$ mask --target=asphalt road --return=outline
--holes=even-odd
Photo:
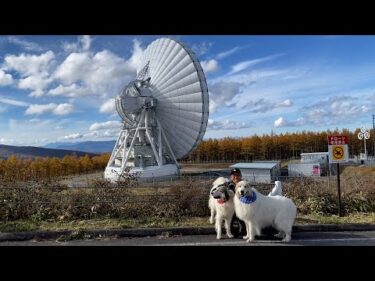
[[[196,235],[172,236],[164,235],[151,237],[131,238],[112,238],[85,240],[78,240],[62,242],[54,241],[10,241],[0,243],[0,246],[375,246],[375,231],[360,231],[352,232],[346,231],[344,232],[302,232],[294,233],[292,237],[292,241],[288,243],[283,243],[273,237],[265,236],[258,237],[253,243],[247,243],[240,238],[229,239],[225,237],[218,241],[214,235]]]

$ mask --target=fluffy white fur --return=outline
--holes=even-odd
[[[208,203],[211,213],[210,219],[210,223],[213,224],[215,218],[215,228],[217,235],[217,239],[221,239],[222,231],[222,223],[224,220],[226,232],[228,237],[232,238],[233,236],[231,232],[231,223],[234,213],[234,205],[233,201],[234,193],[232,190],[228,190],[229,198],[224,204],[220,204],[217,199],[213,198],[212,193],[215,192],[218,187],[228,182],[229,180],[223,177],[220,177],[213,182],[213,186],[211,189]]]
[[[281,183],[280,181],[275,181],[275,185],[271,192],[267,195],[269,196],[273,196],[278,195],[282,196],[282,192]]]
[[[283,238],[283,242],[289,242],[291,238],[292,227],[296,216],[296,207],[292,200],[283,196],[278,195],[272,196],[265,196],[260,193],[247,182],[245,181],[240,181],[236,186],[236,191],[234,199],[234,206],[237,217],[245,222],[247,233],[243,238],[250,242],[254,241],[256,235],[260,235],[262,228],[269,226],[274,227],[281,232],[276,236]],[[247,204],[240,202],[240,196],[251,196],[254,191],[256,194],[256,199],[254,202]]]

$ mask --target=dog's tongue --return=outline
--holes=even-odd
[[[220,204],[224,204],[225,202],[226,201],[222,199],[218,199],[217,202]]]

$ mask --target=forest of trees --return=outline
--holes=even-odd
[[[359,140],[357,136],[359,129],[356,129],[353,133],[345,129],[340,131],[338,130],[322,132],[302,132],[281,134],[277,135],[275,134],[237,138],[233,137],[226,137],[222,139],[209,139],[201,142],[194,151],[184,161],[201,162],[232,162],[258,160],[282,160],[295,159],[299,158],[301,152],[321,152],[328,151],[327,135],[347,135],[349,138],[349,152],[350,156],[359,155],[359,153],[364,152],[363,140]],[[60,176],[83,173],[100,170],[104,170],[110,157],[110,154],[103,154],[99,156],[90,157],[86,154],[83,158],[75,155],[66,156],[63,158],[48,158],[22,159],[12,156],[5,160],[0,160],[0,180],[19,180],[23,181],[39,179],[48,179]],[[371,136],[367,143],[367,147],[368,155],[374,155],[374,133],[372,131]]]
[[[305,131],[294,133],[264,135],[260,136],[255,135],[250,137],[228,137],[221,139],[210,139],[203,141],[198,145],[196,150],[185,159],[186,161],[199,162],[230,162],[260,160],[280,160],[295,159],[300,157],[300,153],[319,152],[324,152],[328,151],[327,135],[346,135],[350,138],[348,146],[350,156],[358,155],[364,152],[364,141],[358,139],[357,135],[360,129],[356,129],[353,133],[347,129],[339,130],[337,129],[333,131],[317,132],[311,132]],[[368,155],[374,155],[374,134],[372,129],[370,139],[366,141]]]
[[[76,174],[85,173],[96,170],[104,170],[109,160],[110,154],[103,154],[99,156],[90,157],[86,155],[82,157],[78,157],[75,155],[68,155],[63,158],[44,158],[38,157],[34,159],[20,159],[13,155],[5,160],[0,160],[0,180],[11,181],[23,181],[45,179],[50,179],[55,177]]]

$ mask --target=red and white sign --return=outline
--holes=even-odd
[[[348,136],[340,135],[331,135],[333,136],[328,136],[328,144],[331,145],[347,145],[348,143]]]
[[[349,155],[348,150],[348,138],[347,136],[339,135],[330,135],[332,136],[328,136],[328,145],[329,159],[329,163],[339,163],[348,162]]]

